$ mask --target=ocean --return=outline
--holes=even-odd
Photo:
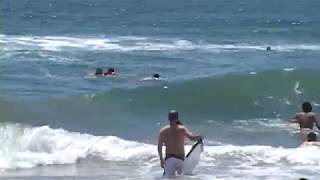
[[[157,141],[159,129],[168,123],[167,112],[173,109],[179,111],[181,120],[191,131],[205,137],[205,145],[200,162],[192,176],[181,176],[176,179],[267,180],[294,180],[302,177],[315,180],[320,178],[320,148],[296,148],[302,143],[297,130],[289,122],[299,110],[302,102],[310,100],[316,113],[320,112],[320,83],[320,41],[319,0],[187,0],[40,0],[1,0],[0,7],[0,179],[140,179],[162,179],[162,171],[157,153]],[[117,77],[95,77],[91,74],[98,68],[107,69],[114,66]],[[161,80],[142,80],[156,73],[160,74]],[[193,144],[188,141],[187,149]],[[270,52],[265,49],[271,47]]]

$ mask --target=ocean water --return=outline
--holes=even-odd
[[[297,148],[301,142],[297,130],[290,125],[289,121],[300,108],[302,101],[310,101],[314,106],[314,111],[319,113],[320,99],[320,23],[318,14],[320,1],[316,0],[226,0],[174,0],[40,0],[1,0],[0,7],[0,179],[161,179],[162,174],[156,148],[159,129],[167,123],[167,112],[172,109],[179,110],[183,123],[193,132],[205,136],[204,152],[193,176],[183,176],[176,179],[220,179],[225,180],[296,179],[301,178],[320,179],[320,148]],[[98,67],[104,68],[115,67],[118,76],[109,78],[96,78],[90,75]],[[157,81],[141,81],[155,73],[159,73],[163,79]],[[265,51],[269,45],[272,51]]]

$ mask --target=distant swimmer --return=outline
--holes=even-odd
[[[311,132],[307,134],[307,140],[300,145],[300,147],[315,146],[320,146],[320,142],[317,141],[317,137],[316,133],[312,132]]]
[[[154,80],[158,80],[160,77],[160,75],[159,74],[155,74],[152,76]]]
[[[105,72],[104,73],[102,68],[96,68],[96,70],[94,74],[94,76],[115,76],[116,74],[114,68],[110,68]]]
[[[269,45],[266,49],[266,51],[271,51],[271,47]]]
[[[308,102],[304,102],[302,105],[302,110],[304,111],[297,114],[292,122],[294,123],[298,123],[299,125],[301,130],[306,129],[313,130],[315,124],[319,130],[320,128],[319,124],[316,119],[316,114],[312,112],[312,105]]]
[[[103,69],[99,68],[97,68],[94,74],[96,76],[103,76]]]
[[[156,73],[156,74],[151,75],[153,76],[143,78],[140,80],[145,81],[158,80],[164,80],[162,79],[161,79],[160,75]]]
[[[159,153],[161,167],[164,168],[164,176],[174,176],[176,173],[180,175],[183,169],[185,156],[184,141],[186,137],[193,141],[201,140],[201,136],[193,135],[186,127],[182,125],[181,121],[179,119],[179,115],[177,111],[170,111],[168,114],[168,119],[170,124],[164,127],[160,130],[158,144],[158,155]],[[163,145],[166,147],[165,158],[163,156],[162,149]]]
[[[109,68],[108,71],[104,72],[104,76],[115,76],[116,75],[115,70],[114,68]]]

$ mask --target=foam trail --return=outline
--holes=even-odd
[[[173,38],[141,37],[128,36],[108,37],[110,38],[102,37],[75,37],[53,36],[24,36],[0,35],[0,43],[6,44],[6,49],[2,49],[5,51],[34,50],[57,51],[65,51],[69,49],[81,51],[118,51],[122,52],[141,51],[188,51],[192,50],[213,52],[230,51],[265,51],[266,46],[271,46],[274,51],[280,51],[287,52],[300,50],[305,51],[320,51],[320,44],[277,44],[271,45],[252,43],[240,43],[242,42],[231,44],[214,44],[200,40],[189,40]]]
[[[288,72],[294,71],[296,68],[284,68],[283,71]]]

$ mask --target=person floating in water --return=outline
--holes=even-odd
[[[157,80],[162,80],[160,76],[161,75],[156,73],[154,74],[150,77],[146,77],[141,79],[143,81]]]
[[[269,46],[267,46],[266,51],[271,51],[271,47]]]
[[[104,72],[104,76],[115,76],[116,75],[115,70],[114,68],[109,68],[108,71]]]
[[[115,76],[116,75],[115,70],[114,68],[110,68],[105,72],[104,73],[102,68],[97,68],[94,74],[94,76]]]
[[[156,80],[160,79],[160,75],[159,74],[155,74],[152,76],[154,80]]]
[[[96,76],[102,76],[103,74],[103,69],[99,68],[97,68],[94,74]]]
[[[300,147],[315,146],[319,146],[320,148],[320,142],[317,141],[317,137],[316,133],[312,132],[311,132],[307,134],[307,140],[300,145]]]
[[[170,124],[164,127],[160,130],[158,144],[158,155],[159,153],[161,167],[164,168],[164,176],[173,176],[177,173],[180,174],[182,173],[185,155],[184,145],[184,141],[185,137],[189,138],[190,140],[195,141],[199,140],[203,137],[194,135],[183,125],[179,119],[179,115],[177,111],[171,111],[168,113],[168,117]],[[165,158],[163,158],[162,149],[163,145],[166,147]]]
[[[320,128],[320,126],[316,119],[316,114],[312,112],[312,105],[308,102],[304,102],[302,105],[302,109],[303,111],[298,113],[292,121],[294,123],[298,123],[300,127],[300,129],[306,129],[313,130],[315,124],[319,130]]]

